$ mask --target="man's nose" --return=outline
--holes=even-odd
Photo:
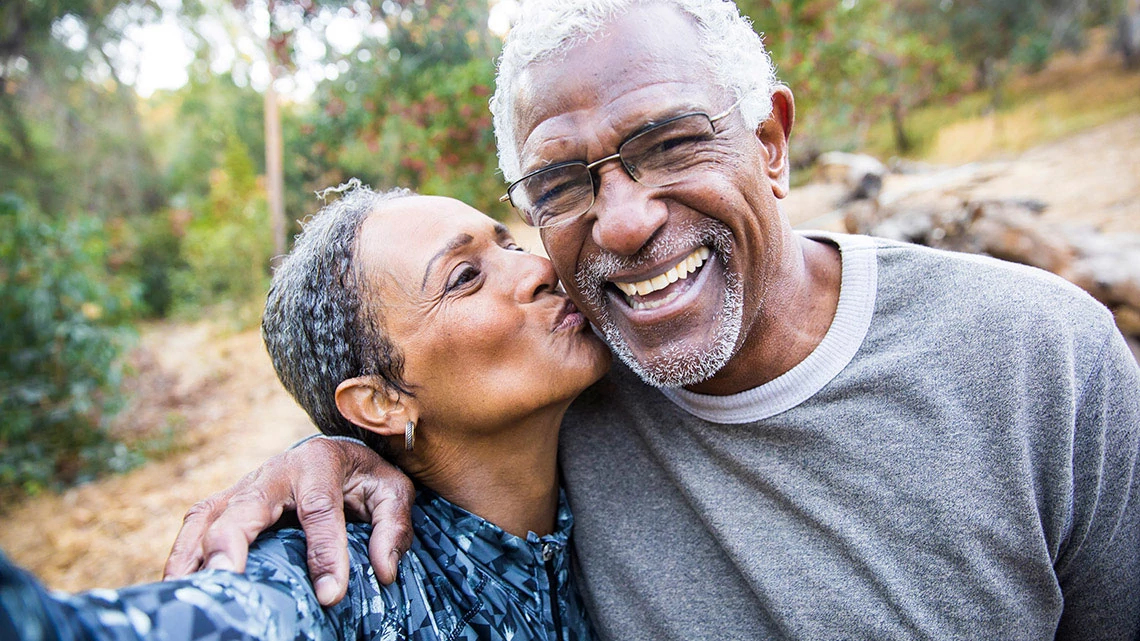
[[[663,202],[651,197],[652,189],[634,181],[619,162],[615,162],[596,169],[595,180],[597,191],[594,203],[590,211],[594,219],[592,234],[594,242],[600,247],[617,255],[628,256],[636,254],[666,223],[669,211]]]

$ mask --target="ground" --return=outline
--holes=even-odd
[[[144,328],[134,362],[141,375],[132,383],[138,399],[128,412],[134,424],[168,424],[180,430],[184,447],[167,457],[120,476],[111,477],[56,495],[43,495],[5,509],[0,519],[0,547],[16,562],[32,570],[52,588],[70,590],[117,586],[160,578],[163,563],[186,509],[195,501],[225,487],[297,439],[313,431],[310,422],[277,382],[256,330],[234,332],[215,322],[192,324],[159,324]],[[912,189],[940,174],[939,188],[974,196],[1039,199],[1050,205],[1044,216],[1056,222],[1093,225],[1109,233],[1140,232],[1140,113],[1029,150],[1017,157],[988,161],[960,173],[949,172],[891,177],[885,192]],[[834,185],[809,185],[792,191],[784,210],[795,225],[834,226],[833,209],[841,191]],[[542,249],[536,234],[519,229],[519,241],[531,249]]]
[[[144,328],[133,362],[140,376],[130,384],[139,395],[128,411],[132,423],[168,424],[181,431],[183,445],[177,452],[128,473],[71,489],[60,495],[44,495],[28,500],[0,516],[0,548],[19,564],[34,571],[49,587],[71,591],[157,580],[184,513],[193,502],[227,486],[314,428],[277,380],[257,330],[234,332],[217,323],[204,322],[195,324],[159,324]]]

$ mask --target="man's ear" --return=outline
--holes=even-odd
[[[418,422],[418,408],[412,397],[402,394],[372,376],[362,376],[342,381],[338,386],[335,392],[336,405],[341,414],[352,423],[362,428],[383,436],[403,436],[407,421]]]
[[[766,172],[774,194],[778,198],[783,198],[788,194],[790,177],[789,140],[794,121],[795,111],[793,94],[787,87],[780,85],[774,90],[772,96],[772,111],[769,117],[758,126],[756,134],[765,152]]]

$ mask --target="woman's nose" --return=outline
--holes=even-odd
[[[515,290],[515,297],[520,302],[531,302],[542,294],[556,291],[558,280],[551,261],[540,256],[522,252],[517,252],[517,257],[512,263],[512,269],[517,275]]]

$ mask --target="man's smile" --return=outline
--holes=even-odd
[[[651,277],[640,280],[623,282],[611,281],[611,283],[623,293],[626,304],[634,310],[654,310],[675,300],[688,288],[685,283],[672,288],[674,283],[688,279],[690,275],[700,270],[711,254],[711,250],[706,246],[701,246],[663,272]]]

